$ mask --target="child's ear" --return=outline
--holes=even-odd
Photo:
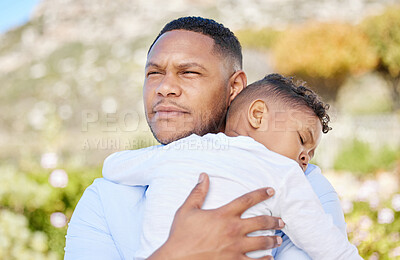
[[[230,91],[229,104],[227,105],[230,105],[234,98],[246,87],[247,83],[247,77],[244,71],[240,70],[238,70],[232,75],[229,82]]]
[[[248,112],[248,120],[251,126],[256,129],[260,128],[262,123],[263,117],[268,113],[268,109],[266,103],[262,100],[258,99],[258,100],[253,101],[249,107]]]

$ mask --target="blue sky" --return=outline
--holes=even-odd
[[[0,34],[1,34],[11,29],[26,23],[29,19],[30,15],[34,8],[41,0],[0,0]]]

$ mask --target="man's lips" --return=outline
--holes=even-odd
[[[176,106],[168,105],[158,105],[154,107],[153,111],[157,119],[166,119],[174,117],[181,116],[184,114],[188,114],[189,113],[187,110],[180,108]]]

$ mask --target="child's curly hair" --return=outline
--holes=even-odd
[[[332,128],[328,126],[330,118],[326,111],[330,108],[329,104],[325,104],[315,92],[305,86],[305,82],[299,81],[295,83],[292,77],[285,77],[279,74],[269,74],[262,79],[251,84],[244,89],[234,100],[231,105],[230,109],[236,110],[237,104],[241,104],[247,100],[264,97],[270,100],[274,100],[278,102],[282,102],[286,105],[293,106],[306,106],[312,109],[317,117],[320,119],[322,126],[322,133],[328,133]]]

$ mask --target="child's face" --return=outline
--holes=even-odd
[[[265,145],[268,149],[297,161],[302,169],[305,171],[309,162],[312,158],[316,148],[320,141],[322,134],[322,126],[318,117],[310,109],[304,108],[300,109],[286,108],[288,109],[273,110],[268,112],[263,118],[260,128],[256,130],[255,140]]]

